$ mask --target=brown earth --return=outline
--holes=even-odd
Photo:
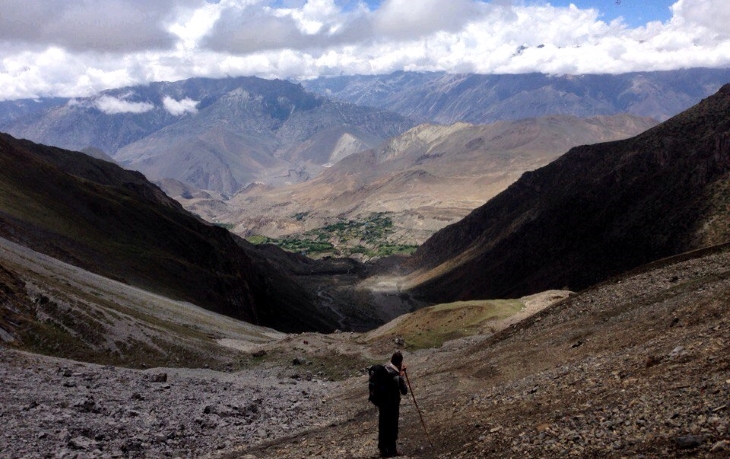
[[[265,335],[267,331],[183,305],[175,318],[183,324],[193,319],[208,330],[217,323],[229,328],[196,339],[228,349],[222,362],[223,348],[210,357],[211,369],[159,368],[146,370],[105,366],[17,352],[17,341],[0,346],[0,373],[6,389],[0,396],[0,418],[8,429],[0,433],[0,457],[89,457],[362,458],[376,457],[377,411],[367,402],[365,366],[385,360],[394,349],[404,350],[410,382],[428,430],[427,437],[411,399],[402,401],[400,448],[409,458],[537,457],[634,458],[729,457],[730,436],[730,245],[653,263],[541,309],[558,294],[550,291],[538,298],[526,298],[522,321],[493,323],[496,334],[480,334],[443,343],[440,347],[416,350],[407,339],[402,347],[393,341],[404,333],[398,322],[369,333]],[[164,302],[112,281],[102,281],[59,265],[45,264],[55,280],[56,296],[67,282],[77,289],[88,283],[87,306],[113,298],[118,308],[143,295],[150,301]],[[31,273],[20,270],[14,275],[7,260],[0,274],[4,296],[22,297],[23,282]],[[0,325],[12,333],[17,316],[3,315]],[[136,315],[137,327],[147,334],[153,321]],[[160,348],[160,358],[178,355],[174,349]],[[160,384],[152,378],[163,371],[170,379]]]
[[[555,457],[612,458],[635,457],[651,458],[686,457],[728,458],[730,452],[730,250],[726,247],[662,261],[578,293],[492,336],[479,336],[446,343],[440,348],[412,352],[404,348],[410,381],[434,446],[430,444],[411,399],[402,402],[400,446],[407,457],[431,458],[456,457],[534,458]],[[367,458],[376,456],[377,411],[367,403],[365,375],[346,380],[331,391],[327,403],[320,408],[328,411],[331,424],[227,454],[226,458]],[[383,361],[396,345],[379,339],[369,351]]]

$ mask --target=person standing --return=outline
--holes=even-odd
[[[403,357],[400,351],[396,351],[392,356],[390,362],[385,365],[388,375],[388,383],[384,392],[382,402],[378,405],[379,411],[379,424],[378,447],[382,457],[395,457],[401,454],[396,447],[398,436],[399,410],[401,395],[407,395],[408,391],[404,377],[405,366],[403,364]]]

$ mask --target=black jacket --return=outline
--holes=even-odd
[[[406,383],[403,377],[400,376],[400,370],[391,363],[384,365],[390,376],[391,376],[392,384],[388,391],[385,403],[398,405],[401,399],[401,395],[407,395],[408,391]]]

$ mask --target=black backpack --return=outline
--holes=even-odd
[[[387,396],[389,385],[391,382],[391,378],[390,374],[384,365],[376,364],[368,368],[369,380],[368,384],[369,386],[369,396],[368,400],[376,406],[380,406]]]

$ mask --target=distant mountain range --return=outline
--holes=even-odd
[[[388,212],[394,224],[393,242],[421,244],[437,230],[462,218],[503,190],[527,171],[543,166],[575,146],[631,137],[655,126],[656,120],[628,115],[583,119],[567,116],[554,116],[482,125],[459,123],[450,126],[421,125],[374,148],[349,156],[309,181],[285,187],[252,186],[225,201],[211,199],[210,194],[196,195],[179,187],[165,186],[166,190],[189,208],[209,219],[229,223],[238,234],[260,234],[272,237],[301,233],[309,229],[327,225],[338,219],[366,220],[371,213]]]
[[[438,303],[462,299],[516,297],[553,288],[582,289],[643,264],[665,257],[730,241],[730,99],[730,85],[725,85],[716,94],[656,127],[630,139],[574,148],[549,165],[528,173],[504,191],[457,223],[438,232],[418,249],[410,262],[414,270],[407,285],[417,297]]]
[[[387,75],[347,76],[321,78],[301,83],[309,90],[332,98],[357,104],[381,108],[424,122],[451,124],[459,121],[481,124],[551,115],[568,115],[580,117],[626,113],[663,121],[688,108],[715,92],[724,84],[730,81],[730,69],[698,69],[632,73],[613,75],[556,75],[534,74],[494,75],[399,72]]]
[[[263,181],[275,184],[300,182],[319,172],[325,164],[332,163],[348,155],[373,146],[412,127],[414,123],[395,113],[333,101],[306,91],[300,85],[278,80],[252,78],[193,79],[172,83],[162,83],[111,90],[90,98],[3,102],[0,130],[20,138],[77,151],[93,148],[103,151],[124,167],[140,171],[151,179],[172,178],[199,188],[232,193],[250,182]]]
[[[730,69],[690,69],[674,71],[607,75],[555,76],[539,74],[513,75],[490,75],[401,72],[389,75],[322,78],[296,84],[278,80],[265,80],[253,77],[214,79],[197,78],[176,82],[164,82],[105,91],[92,97],[72,99],[54,98],[0,102],[0,131],[41,143],[78,151],[87,150],[102,152],[124,167],[141,171],[151,180],[174,179],[184,184],[229,195],[255,182],[276,186],[302,182],[311,179],[325,168],[356,152],[372,148],[422,122],[450,125],[459,122],[480,124],[556,115],[585,118],[625,113],[664,120],[697,103],[730,79]]]

